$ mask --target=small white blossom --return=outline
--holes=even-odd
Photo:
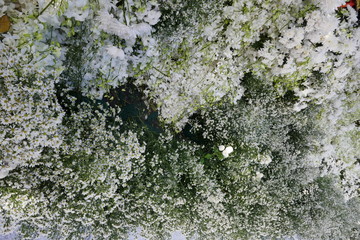
[[[262,179],[264,175],[260,172],[257,171],[255,177],[256,180],[261,180]]]
[[[114,46],[111,46],[107,48],[108,53],[112,56],[115,57],[116,57],[122,60],[123,58],[124,60],[125,55],[123,50]]]
[[[261,159],[260,163],[266,165],[270,164],[272,162],[272,158],[268,155],[263,155],[265,156],[261,156]]]
[[[229,146],[225,148],[222,152],[222,153],[225,158],[229,157],[229,154],[233,152],[233,147]]]

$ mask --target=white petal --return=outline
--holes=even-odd
[[[233,152],[233,147],[229,146],[225,148],[227,149],[223,150],[230,154],[231,153]]]

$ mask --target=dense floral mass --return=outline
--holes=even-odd
[[[126,239],[141,228],[141,235],[150,239],[168,239],[172,231],[179,230],[191,239],[283,239],[295,236],[299,239],[350,240],[360,239],[360,80],[360,1],[328,0],[49,0],[0,0],[0,235],[15,232],[19,239],[34,239],[41,234],[51,239]]]

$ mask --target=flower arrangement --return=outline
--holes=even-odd
[[[179,230],[189,238],[206,239],[282,239],[293,236],[303,239],[357,239],[360,235],[359,163],[360,109],[359,91],[360,31],[357,10],[343,0],[322,1],[318,0],[222,0],[216,1],[166,0],[0,0],[0,234],[15,232],[19,239],[33,239],[43,234],[49,239],[126,239],[141,228],[141,235],[149,239],[168,239],[172,231]]]

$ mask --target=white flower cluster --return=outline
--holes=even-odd
[[[58,58],[64,59],[68,56],[77,56],[76,62],[65,62],[66,69],[77,69],[62,77],[68,86],[76,87],[80,86],[83,93],[100,99],[110,88],[114,88],[127,82],[128,77],[141,73],[146,69],[152,57],[158,55],[154,47],[155,41],[151,36],[153,26],[159,21],[160,13],[156,1],[127,0],[122,2],[109,0],[97,2],[85,0],[72,0],[62,1],[40,0],[27,1],[22,0],[15,4],[3,5],[1,15],[6,14],[17,20],[11,27],[13,36],[21,37],[25,42],[30,34],[39,40],[45,37],[50,42],[56,42],[61,45]],[[45,57],[44,61],[52,61]]]
[[[145,0],[20,0],[10,3],[0,0],[0,16],[7,15],[11,20],[11,31],[0,36],[0,234],[17,230],[21,239],[34,239],[41,232],[51,239],[127,239],[130,232],[140,226],[148,239],[162,239],[167,233],[180,228],[188,235],[196,233],[203,239],[262,239],[297,234],[307,239],[356,239],[360,232],[357,222],[360,217],[359,207],[360,105],[359,97],[360,29],[357,25],[357,12],[351,8],[334,10],[345,1],[259,0],[182,1]],[[149,110],[137,109],[129,84],[146,97]],[[162,122],[143,117],[158,113]],[[126,116],[134,107],[140,116]]]
[[[192,21],[190,26],[181,26],[169,38],[165,38],[160,34],[156,35],[160,54],[152,63],[148,76],[138,80],[138,85],[146,85],[148,89],[147,95],[156,103],[159,109],[161,118],[167,123],[174,124],[177,129],[181,129],[187,121],[189,116],[197,110],[213,104],[230,95],[231,100],[235,102],[240,99],[243,93],[243,89],[240,84],[240,80],[243,75],[242,68],[243,64],[233,61],[232,57],[228,49],[226,50],[223,42],[219,42],[219,36],[221,35],[222,25],[221,18],[211,13],[203,23],[192,16],[193,12],[185,10],[185,17],[188,17]],[[213,4],[199,2],[199,8],[209,9]],[[158,31],[165,34],[173,26],[169,25],[164,27]],[[189,3],[180,2],[173,8],[180,8]],[[222,1],[216,3],[221,5]],[[206,21],[211,21],[211,25]]]
[[[73,86],[80,83],[80,87],[84,94],[101,99],[110,88],[115,88],[126,83],[128,78],[144,71],[148,64],[151,58],[157,55],[154,48],[155,40],[150,36],[153,30],[152,25],[156,24],[159,20],[160,14],[157,3],[152,1],[128,1],[128,0],[116,5],[118,1],[100,1],[99,5],[93,6],[92,2],[82,1],[82,8],[74,8],[78,10],[81,9],[81,19],[75,17],[70,19],[74,13],[69,6],[64,14],[68,21],[69,26],[64,25],[59,28],[70,34],[68,39],[64,40],[64,44],[69,46],[66,51],[68,55],[78,55],[78,62],[74,63],[68,64],[67,68],[73,68],[77,73],[78,79],[74,78],[73,72],[69,73],[65,78],[69,86]],[[78,1],[75,1],[78,6]]]
[[[218,148],[221,152],[224,157],[225,158],[229,157],[229,154],[233,152],[233,147],[229,146],[225,148],[225,147],[224,145],[220,145]]]
[[[223,174],[220,183],[226,182],[224,176],[231,178],[231,189],[237,193],[235,198],[242,204],[234,209],[238,213],[233,215],[239,226],[250,229],[254,227],[253,223],[263,223],[256,226],[256,232],[251,237],[258,236],[259,232],[263,231],[262,235],[268,235],[280,221],[288,226],[293,225],[291,218],[297,216],[295,221],[307,226],[294,231],[299,235],[317,239],[344,236],[351,236],[351,229],[343,226],[344,232],[329,231],[327,227],[319,229],[307,225],[309,222],[336,227],[353,221],[360,214],[356,209],[358,198],[357,194],[359,169],[355,156],[358,156],[358,141],[354,141],[359,132],[355,127],[354,120],[359,116],[355,110],[359,108],[354,96],[342,100],[347,103],[352,102],[351,107],[345,108],[339,104],[340,111],[330,112],[336,109],[332,104],[325,105],[321,108],[313,106],[311,111],[302,111],[294,113],[284,99],[277,99],[273,89],[268,89],[266,83],[262,83],[267,89],[253,93],[254,89],[261,88],[257,85],[251,87],[251,83],[247,82],[246,100],[242,100],[235,106],[227,104],[202,111],[203,117],[198,121],[202,126],[196,130],[202,132],[204,137],[214,142],[224,141],[233,143],[237,150],[231,157],[216,165],[217,172],[225,163],[230,165]],[[335,220],[331,220],[336,208],[331,205],[335,202],[343,204],[344,209],[352,209]],[[313,216],[311,212],[320,206],[322,210],[318,212],[321,217]],[[243,223],[238,216],[243,216],[247,219],[253,219]],[[243,182],[250,176],[251,184]],[[290,218],[284,217],[283,213],[290,213]],[[336,120],[330,124],[331,115]],[[225,146],[220,146],[219,150],[225,150]],[[357,88],[351,86],[355,93]],[[344,192],[338,187],[342,185]],[[326,195],[319,194],[326,191]],[[328,202],[330,194],[332,200]],[[355,229],[357,225],[351,224]],[[317,207],[312,207],[315,202]],[[251,196],[245,192],[251,192]],[[275,234],[284,235],[280,232]],[[280,225],[277,229],[281,231]]]
[[[19,165],[36,165],[37,160],[41,157],[42,152],[47,148],[58,149],[62,141],[62,137],[58,130],[62,120],[64,112],[56,100],[55,84],[58,80],[61,67],[55,59],[59,50],[56,46],[47,45],[40,42],[36,42],[30,37],[25,39],[17,35],[5,35],[0,46],[0,153],[0,178],[6,177],[10,170],[14,169]],[[24,29],[22,23],[14,24],[13,27],[14,31],[24,30],[23,34],[29,36],[41,34],[41,25],[34,22],[35,28]]]
[[[108,216],[123,208],[126,201],[126,195],[117,194],[120,188],[126,189],[130,180],[140,174],[143,164],[145,147],[138,142],[137,135],[129,131],[119,135],[121,124],[116,111],[112,114],[107,110],[100,107],[94,112],[93,106],[87,103],[83,103],[79,105],[73,105],[74,109],[78,108],[78,111],[72,112],[70,116],[64,116],[64,125],[59,127],[63,137],[63,141],[58,150],[42,152],[42,160],[37,162],[42,167],[26,167],[18,166],[17,170],[0,183],[0,188],[5,189],[0,196],[1,209],[9,224],[1,232],[14,231],[19,225],[24,226],[21,222],[25,217],[34,231],[43,231],[50,236],[55,233],[67,238],[78,231],[78,236],[87,236],[91,233],[95,235],[105,236],[113,231],[106,228],[96,229],[94,223],[99,222],[104,223],[109,220]],[[111,228],[115,225],[122,228],[128,228],[123,217],[112,221]],[[53,232],[55,225],[62,228],[60,232]],[[108,123],[109,119],[113,118],[113,123]],[[75,220],[67,222],[66,218]],[[10,197],[17,196],[13,201]],[[131,218],[131,214],[124,219]]]
[[[329,3],[294,1],[269,1],[261,2],[257,1],[235,0],[231,5],[219,10],[222,14],[210,15],[204,23],[199,20],[192,23],[191,27],[178,28],[169,40],[160,35],[161,44],[158,49],[163,52],[150,70],[150,75],[138,83],[149,87],[148,96],[157,103],[161,116],[166,123],[173,123],[176,127],[181,129],[187,121],[189,116],[199,109],[205,108],[223,99],[229,98],[234,103],[243,96],[243,89],[241,81],[245,73],[250,73],[266,82],[277,87],[279,95],[284,95],[289,89],[298,92],[304,90],[311,91],[311,85],[316,85],[312,77],[316,73],[325,75],[333,81],[349,76],[352,70],[350,62],[358,61],[359,43],[356,37],[357,29],[351,28],[355,20],[341,22],[336,15],[334,6],[340,6],[343,1],[333,1]],[[300,98],[300,103],[294,106],[294,110],[299,111],[307,106],[306,98]],[[316,90],[310,94],[313,99],[322,98]],[[350,8],[350,14],[355,15],[354,10]]]
[[[133,174],[136,174],[142,164],[144,156],[142,155],[145,151],[145,147],[138,142],[136,134],[130,131],[120,134],[121,121],[118,116],[119,111],[109,112],[109,110],[99,108],[93,113],[92,106],[87,103],[83,103],[75,107],[80,110],[73,113],[62,128],[63,135],[67,136],[66,143],[61,146],[61,153],[66,155],[75,156],[80,153],[79,157],[83,154],[92,156],[97,166],[96,175],[93,171],[92,176],[96,178],[97,174],[104,176],[107,174],[109,168],[115,168],[120,174],[117,179],[123,184],[130,180]],[[112,126],[106,122],[109,117],[115,118]]]
[[[337,176],[342,176],[338,180],[338,184],[343,188],[346,198],[349,199],[359,195],[358,189],[360,184],[359,180],[360,172],[360,166],[359,162],[360,148],[358,139],[360,135],[359,123],[360,115],[360,103],[358,95],[359,88],[358,79],[359,75],[355,74],[348,78],[346,82],[332,82],[337,87],[337,91],[329,92],[328,91],[322,114],[318,118],[317,124],[319,129],[322,129],[325,133],[324,137],[313,142],[316,150],[308,157],[307,161],[317,167],[323,166],[324,170],[323,174],[333,174]]]
[[[72,104],[58,103],[59,98],[65,98],[65,89],[58,89],[59,77],[63,70],[62,64],[65,57],[64,51],[60,46],[66,42],[61,31],[71,35],[72,26],[62,24],[71,22],[65,20],[70,17],[78,21],[83,21],[92,12],[86,7],[87,1],[64,1],[64,6],[55,1],[39,1],[39,10],[36,5],[38,1],[19,1],[17,8],[6,8],[7,14],[12,17],[11,32],[1,35],[0,54],[0,187],[1,216],[6,219],[6,227],[0,229],[1,233],[18,229],[22,233],[32,231],[36,233],[44,231],[51,235],[56,223],[62,229],[60,233],[66,238],[78,231],[80,236],[88,236],[90,229],[95,235],[94,222],[106,223],[107,215],[124,205],[124,201],[116,192],[119,187],[125,188],[128,181],[142,169],[145,148],[138,142],[137,135],[130,131],[123,131],[121,135],[119,118],[111,115],[108,110],[100,109],[94,112],[89,104],[76,105],[77,99],[69,99]],[[121,49],[114,50],[114,46],[106,46],[106,52],[113,57],[122,59]],[[65,224],[67,220],[75,217],[78,223]],[[104,236],[112,231],[101,229],[99,235]],[[126,227],[120,220],[114,220],[119,226]],[[108,124],[108,119],[115,119],[113,125]],[[149,21],[154,22],[155,18],[149,17]],[[116,205],[106,204],[114,201]],[[57,95],[56,89],[62,93]],[[109,209],[104,213],[104,207]],[[65,11],[64,15],[57,14]],[[79,110],[74,112],[74,108]]]
[[[13,3],[6,3],[5,5],[5,0],[0,0],[0,17],[4,16],[6,13],[14,9],[15,8],[15,4]]]

